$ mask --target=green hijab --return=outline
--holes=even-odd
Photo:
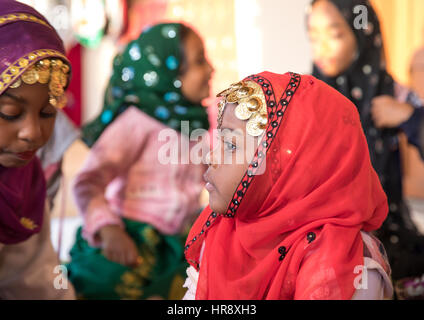
[[[181,121],[189,121],[189,134],[195,129],[209,129],[209,124],[206,108],[199,104],[194,104],[190,102],[182,95],[179,77],[179,68],[182,60],[181,49],[181,30],[183,25],[175,23],[156,25],[144,31],[139,38],[129,43],[123,52],[115,57],[113,63],[113,72],[105,93],[104,104],[101,114],[93,121],[83,128],[83,140],[90,148],[106,128],[120,114],[129,107],[134,106],[167,126],[181,132]]]

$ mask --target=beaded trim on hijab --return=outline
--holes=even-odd
[[[27,84],[35,84],[36,82],[49,85],[49,94],[50,96],[49,101],[52,106],[62,109],[66,105],[67,101],[65,90],[67,83],[70,69],[69,66],[59,59],[53,59],[44,59],[37,62],[26,70],[14,83],[10,85],[10,88],[18,88],[23,82]]]
[[[261,87],[256,82],[246,80],[233,84],[227,89],[218,94],[217,97],[223,97],[218,104],[218,127],[221,127],[224,110],[227,103],[236,103],[238,104],[235,110],[236,117],[241,120],[248,120],[246,127],[247,133],[252,136],[259,136],[264,133],[268,122],[267,115],[267,107],[265,98]]]
[[[279,104],[275,103],[276,99],[272,90],[267,89],[265,99],[270,107],[275,110],[269,114],[270,127],[264,138],[264,140],[260,145],[254,158],[240,184],[233,196],[226,213],[223,216],[227,218],[234,218],[235,214],[243,199],[252,181],[255,176],[255,172],[259,169],[278,130],[286,110],[289,104],[301,82],[301,75],[290,72],[290,80],[283,94],[279,100]],[[192,244],[200,239],[213,224],[218,216],[217,212],[212,212],[207,219],[200,232],[196,235],[191,240],[187,240],[184,250],[186,253]],[[259,87],[269,88],[272,84],[267,79],[257,75],[251,75],[247,81],[251,81]],[[218,118],[218,129],[221,125],[222,121],[222,116],[226,102],[220,107]],[[188,259],[189,262],[199,270],[200,264],[196,261]],[[287,251],[283,248],[279,249],[280,256],[284,256]],[[271,170],[277,170],[272,166],[276,165],[271,161]],[[228,89],[217,95],[219,96],[224,95]],[[238,86],[238,83],[231,86],[235,87]],[[310,241],[310,235],[307,239]]]

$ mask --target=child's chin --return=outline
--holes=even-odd
[[[22,167],[28,164],[31,160],[16,160],[7,159],[3,160],[0,160],[0,166],[2,166],[6,168],[17,168]]]
[[[218,214],[222,215],[227,210],[225,209],[227,208],[223,209],[223,206],[221,206],[215,202],[211,199],[209,201],[209,205],[212,211]]]

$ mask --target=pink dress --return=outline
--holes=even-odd
[[[135,107],[131,107],[118,117],[104,132],[91,150],[82,170],[78,173],[73,190],[77,206],[84,219],[83,236],[92,246],[99,246],[96,234],[104,225],[123,225],[121,218],[126,218],[150,224],[163,234],[175,234],[179,233],[194,220],[196,214],[200,208],[199,197],[204,185],[202,176],[207,167],[202,164],[194,164],[189,161],[189,152],[196,142],[192,141],[142,112]],[[185,158],[177,163],[165,163],[171,152],[181,150],[185,144],[189,148],[181,153]],[[168,134],[173,134],[172,138],[166,138]]]

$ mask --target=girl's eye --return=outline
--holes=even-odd
[[[206,62],[206,58],[203,56],[197,59],[197,64],[200,65],[204,64]]]
[[[8,121],[12,121],[16,120],[21,116],[20,114],[11,116],[12,115],[8,115],[1,113],[0,114],[0,118],[1,118]]]
[[[343,38],[343,34],[341,33],[335,33],[334,35],[333,33],[331,37],[334,39],[339,39]]]
[[[229,142],[224,142],[226,150],[233,151],[237,149],[237,148],[233,143]]]
[[[43,118],[51,118],[56,116],[56,112],[40,112],[40,116]]]

